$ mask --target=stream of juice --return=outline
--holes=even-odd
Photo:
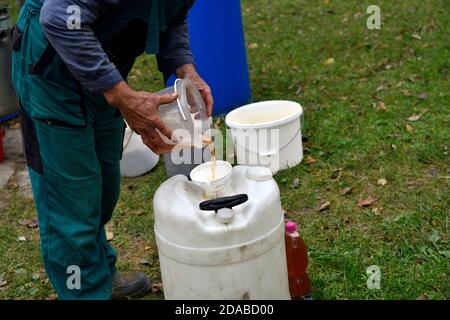
[[[212,140],[208,137],[204,136],[203,139],[203,143],[205,144],[209,147],[211,155],[211,162],[212,160],[211,168],[212,180],[215,180],[216,178],[216,161],[215,146]]]

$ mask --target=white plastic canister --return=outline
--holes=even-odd
[[[268,168],[237,166],[233,168],[225,188],[213,196],[207,195],[201,185],[188,180],[186,176],[178,175],[170,178],[159,187],[154,197],[155,233],[159,256],[165,299],[290,299],[288,283],[284,238],[284,220],[282,212],[278,187]]]
[[[280,100],[275,100],[271,101],[264,101],[243,106],[234,110],[228,114],[225,121],[227,125],[231,130],[238,164],[267,166],[275,173],[280,170],[295,166],[301,162],[303,158],[303,153],[301,129],[301,117],[303,113],[302,107],[296,102]]]
[[[136,177],[144,174],[148,172],[152,169],[158,164],[159,160],[159,156],[149,149],[142,141],[141,137],[128,128],[126,128],[124,137],[122,158],[120,162],[120,168],[122,177]]]

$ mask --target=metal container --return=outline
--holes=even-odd
[[[12,82],[12,51],[11,36],[12,22],[8,13],[8,9],[4,7],[0,7],[0,118],[10,115],[18,110],[18,104]]]

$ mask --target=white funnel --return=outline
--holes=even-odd
[[[224,189],[228,180],[231,176],[232,172],[232,167],[230,163],[222,160],[217,160],[216,163],[215,174],[214,178],[212,172],[213,161],[209,161],[198,166],[191,171],[190,176],[191,180],[205,191],[206,194],[212,194],[217,193]]]

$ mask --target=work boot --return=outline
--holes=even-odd
[[[133,298],[140,297],[148,293],[151,288],[151,282],[147,275],[141,272],[136,272],[124,273],[116,272],[112,279],[112,300],[120,300]]]

